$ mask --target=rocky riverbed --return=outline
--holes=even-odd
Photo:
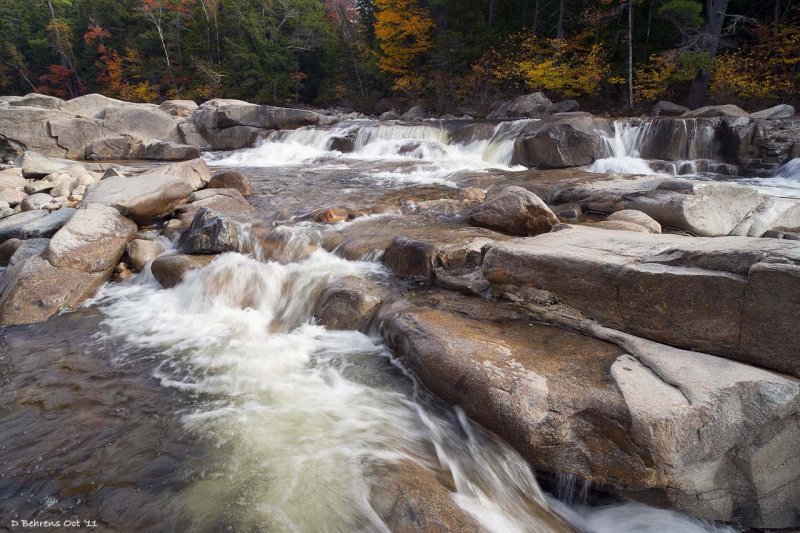
[[[69,101],[32,95],[0,98],[0,252],[0,303],[2,386],[0,516],[9,520],[95,519],[98,529],[189,530],[594,531],[697,530],[800,527],[800,255],[800,121],[785,106],[752,115],[732,106],[716,106],[672,116],[616,120],[558,108],[509,102],[493,120],[435,119],[384,120],[256,105],[228,100],[137,105],[90,94]]]

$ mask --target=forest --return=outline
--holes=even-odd
[[[732,103],[752,108],[780,102],[797,103],[800,84],[800,4],[789,0],[458,0],[1,0],[0,5],[0,94],[42,93],[67,98],[93,92],[137,102],[224,97],[277,105],[340,106],[372,114],[415,102],[440,113],[486,112],[496,100],[533,91],[542,91],[552,99],[575,99],[586,109],[609,112],[641,111],[661,99],[695,107],[708,103]]]

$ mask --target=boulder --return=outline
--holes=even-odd
[[[49,194],[41,192],[38,192],[29,196],[20,203],[22,212],[41,209],[53,201],[53,197]]]
[[[486,117],[491,120],[502,120],[508,118],[540,118],[550,114],[554,104],[541,92],[537,92],[521,96],[508,102],[503,103]],[[577,110],[575,109],[564,109],[571,111]],[[571,107],[568,103],[564,107]]]
[[[257,105],[236,100],[212,99],[202,104],[192,113],[191,118],[197,130],[209,143],[213,149],[222,150],[237,149],[253,145],[259,133],[265,130],[295,129],[304,126],[317,125],[325,122],[324,116],[312,111]]]
[[[478,205],[468,213],[467,220],[472,225],[490,229],[513,235],[534,235],[547,232],[559,222],[556,216],[538,196],[521,187],[509,186],[492,198]]]
[[[397,304],[380,310],[384,336],[393,353],[398,354],[430,390],[515,446],[537,470],[558,473],[567,472],[591,483],[651,503],[660,503],[708,520],[733,521],[746,527],[796,527],[799,521],[797,494],[800,482],[800,464],[793,458],[800,441],[800,386],[796,380],[753,367],[701,353],[679,350],[606,328],[584,318],[570,319],[577,332],[534,322],[528,315],[516,319],[512,310],[490,316],[477,305],[461,305],[440,309]]]
[[[132,146],[130,159],[138,159],[172,161],[192,160],[200,157],[200,152],[196,147],[176,142],[166,142],[155,139],[139,141]]]
[[[381,114],[379,118],[380,121],[386,121],[397,120],[399,117],[398,113],[394,110],[390,110]]]
[[[0,283],[0,325],[26,324],[44,321],[62,310],[75,308],[92,295],[111,275],[124,251],[126,243],[135,236],[136,228],[134,223],[120,216],[116,210],[105,206],[95,205],[77,211],[63,227],[43,247],[40,242],[26,241],[12,256],[8,270]],[[26,245],[35,248],[25,254]]]
[[[686,113],[690,112],[689,108],[665,100],[661,100],[652,106],[650,116],[654,117],[667,116],[671,117],[680,116]]]
[[[203,159],[197,158],[190,160],[157,167],[150,171],[146,172],[142,175],[154,174],[158,175],[162,174],[181,178],[189,184],[195,191],[207,186],[212,177],[211,170]]]
[[[171,212],[179,205],[185,202],[194,189],[185,179],[177,176],[158,174],[144,174],[139,176],[128,178],[115,176],[107,178],[88,187],[83,199],[81,205],[99,204],[114,207],[124,216],[140,223],[163,216]]]
[[[384,523],[388,531],[407,533],[478,533],[485,531],[477,521],[457,505],[447,487],[437,480],[434,474],[424,467],[409,461],[403,461],[396,464],[388,464],[369,476],[369,496],[371,506]]]
[[[400,118],[401,120],[406,121],[413,121],[422,120],[427,118],[427,112],[424,107],[417,105],[408,109]]]
[[[795,114],[795,109],[793,106],[786,104],[780,104],[773,107],[760,111],[749,114],[752,118],[761,119],[773,119],[792,118]]]
[[[137,238],[129,242],[126,249],[131,265],[136,271],[142,271],[146,265],[155,259],[164,251],[164,247],[157,241]]]
[[[182,235],[178,248],[188,255],[205,255],[239,251],[241,247],[239,229],[235,223],[230,219],[203,207],[198,209],[188,230]]]
[[[627,209],[614,212],[608,216],[606,220],[611,221],[618,221],[631,223],[640,225],[653,234],[661,234],[661,226],[658,222],[648,215],[640,211]]]
[[[570,99],[554,103],[550,109],[550,113],[560,113],[575,112],[580,110],[580,106],[578,102]]]
[[[151,265],[151,271],[156,280],[166,288],[171,288],[178,285],[187,271],[203,267],[212,262],[216,255],[162,255],[155,259]]]
[[[448,289],[471,294],[480,294],[490,287],[483,277],[474,275],[480,273],[484,249],[496,239],[504,236],[490,232],[476,232],[472,233],[436,235],[416,238],[401,236],[395,237],[386,248],[383,257],[384,264],[397,276],[408,278],[418,282],[431,283]]]
[[[23,176],[21,169],[17,168],[13,168],[1,171],[0,172],[0,190],[7,189],[20,190],[24,189],[25,185],[27,184],[27,180]]]
[[[533,187],[548,205],[577,204],[585,211],[609,213],[625,209],[642,211],[664,227],[679,229],[700,236],[726,236],[755,209],[765,201],[765,197],[751,187],[722,183],[713,183],[676,178],[649,176],[638,177],[609,174],[605,176],[586,179],[569,180]]]
[[[75,209],[69,208],[64,208],[54,212],[40,210],[28,211],[13,215],[0,220],[0,243],[12,238],[23,239],[48,238],[53,236],[75,213]]]
[[[333,330],[364,330],[379,307],[386,293],[374,282],[356,277],[344,277],[332,281],[326,288],[316,306],[314,315],[319,323]]]
[[[738,106],[730,104],[724,105],[713,105],[703,107],[683,113],[680,117],[687,118],[699,118],[722,117],[747,117],[750,115]]]
[[[197,109],[198,105],[192,100],[168,100],[163,102],[159,106],[159,108],[166,113],[175,117],[188,117]]]
[[[19,248],[24,242],[23,240],[15,238],[11,238],[0,244],[0,266],[4,267],[8,265],[12,257]]]
[[[253,194],[253,189],[250,181],[246,174],[239,171],[231,170],[217,173],[208,181],[207,188],[213,189],[223,188],[231,188],[236,190],[244,196],[248,196]]]
[[[111,270],[119,263],[128,242],[135,238],[137,230],[136,224],[120,215],[115,208],[98,204],[90,204],[76,211],[69,221],[51,238],[45,257],[55,267],[79,270],[86,272],[106,272]]]
[[[635,223],[624,221],[604,220],[606,221],[594,222],[585,224],[585,226],[618,231],[630,231],[642,233],[651,233],[646,227]]]
[[[36,323],[44,321],[61,311],[75,308],[94,294],[110,275],[112,271],[106,272],[88,272],[67,268],[56,267],[40,255],[35,255],[8,268],[0,283],[0,325],[4,326]]]
[[[800,376],[800,339],[789,324],[800,308],[796,297],[800,292],[800,242],[740,237],[696,238],[566,226],[552,233],[494,244],[487,250],[482,264],[483,274],[498,294],[524,300],[540,296],[543,291],[603,324],[635,335],[681,348],[697,350]]]
[[[514,150],[510,163],[539,168],[563,168],[590,164],[596,159],[603,137],[611,136],[610,121],[587,114],[588,113],[562,113],[525,126],[514,142]]]
[[[37,179],[66,169],[75,164],[73,161],[48,157],[35,151],[30,150],[25,152],[15,160],[15,164],[20,167],[24,177],[28,179]]]
[[[19,204],[27,197],[27,194],[19,190],[13,189],[2,189],[0,192],[0,201],[5,202],[11,207],[17,206]]]
[[[187,225],[190,224],[196,213],[200,208],[206,208],[215,212],[236,220],[244,220],[250,217],[253,211],[252,205],[235,189],[206,189],[193,193],[187,200],[188,203],[178,208],[176,211],[181,221]]]

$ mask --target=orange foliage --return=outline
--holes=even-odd
[[[433,48],[431,34],[434,24],[427,9],[420,7],[415,0],[375,0],[376,14],[375,30],[381,53],[378,62],[378,67],[383,71],[395,77],[394,88],[407,93],[419,92],[424,85],[424,77],[418,72],[421,58]]]

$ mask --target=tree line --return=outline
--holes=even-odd
[[[366,112],[379,112],[393,105],[420,103],[440,113],[471,109],[484,114],[496,100],[541,89],[552,99],[577,98],[585,108],[600,110],[642,109],[661,98],[696,107],[708,103],[735,103],[749,107],[796,101],[800,84],[800,7],[795,0],[160,0],[3,0],[0,4],[0,92],[11,95],[35,92],[69,98],[93,91],[132,101],[154,102],[178,98],[199,100],[221,97],[273,104],[343,105]]]

